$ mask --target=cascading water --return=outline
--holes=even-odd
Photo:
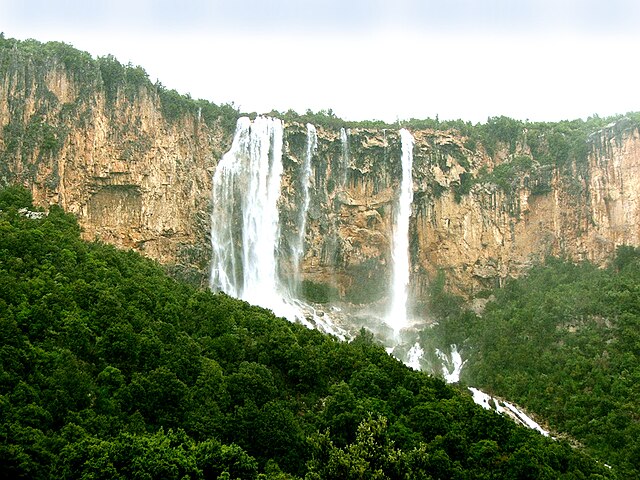
[[[340,132],[342,151],[341,159],[342,161],[342,168],[341,185],[343,188],[346,187],[347,181],[347,176],[349,161],[349,138],[348,140],[349,131],[344,128],[341,128]]]
[[[278,268],[280,229],[278,206],[281,190],[283,135],[283,123],[277,119],[258,117],[252,122],[248,117],[239,118],[231,148],[220,161],[213,176],[212,200],[213,204],[211,236],[212,254],[211,288],[272,310],[275,314],[337,336],[345,340],[349,335],[324,314],[299,300],[282,286],[277,274]],[[394,220],[393,239],[393,281],[391,285],[392,300],[386,323],[393,328],[395,336],[394,343],[399,344],[399,332],[407,326],[407,304],[409,273],[408,233],[412,198],[412,180],[411,173],[414,139],[406,129],[400,131],[402,141],[402,172],[401,191]],[[298,271],[303,251],[307,211],[310,203],[309,189],[312,158],[317,147],[317,136],[314,126],[307,124],[307,151],[301,175],[303,201],[299,211],[297,224],[298,234],[292,262]],[[442,363],[442,373],[445,380],[451,383],[458,382],[464,362],[455,344],[451,346],[450,357],[436,349],[436,354]],[[493,399],[496,410],[510,416],[516,420],[547,435],[539,425],[510,403]],[[403,356],[407,365],[420,370],[424,351],[418,341]],[[341,130],[342,143],[345,186],[348,161],[348,140],[346,131]],[[471,388],[474,400],[485,408],[490,408],[490,397],[479,390]],[[394,346],[386,348],[390,354],[394,351]]]
[[[453,344],[450,347],[451,352],[450,357],[440,350],[436,348],[436,354],[442,363],[442,373],[444,378],[447,383],[456,383],[460,381],[460,375],[463,367],[466,362],[462,360],[461,354],[457,349],[457,345]]]
[[[414,139],[410,132],[403,128],[400,132],[402,144],[402,176],[400,188],[400,194],[394,218],[394,222],[392,246],[392,255],[393,265],[391,291],[391,301],[386,322],[393,330],[396,338],[400,331],[407,326],[407,310],[408,288],[410,276],[409,245],[409,226],[413,196],[413,186],[412,171]]]
[[[277,292],[279,284],[277,277],[277,246],[279,238],[279,217],[277,202],[280,195],[280,181],[283,168],[282,161],[283,126],[281,120],[257,118],[252,125],[251,130],[247,168],[248,182],[245,200],[243,220],[243,264],[244,268],[243,299],[267,306],[273,302],[273,297]]]
[[[213,291],[222,291],[230,295],[272,310],[275,314],[344,338],[346,333],[335,326],[322,315],[318,315],[313,307],[298,300],[283,287],[277,274],[278,268],[280,229],[278,202],[281,192],[283,133],[282,120],[259,116],[253,121],[243,116],[238,121],[231,149],[221,159],[213,176],[212,199],[213,204],[211,233],[212,255],[212,267],[210,285]],[[310,147],[308,158],[309,164],[314,147]],[[304,224],[301,235],[304,241]],[[303,209],[308,208],[308,200]]]
[[[277,203],[280,193],[280,182],[282,171],[283,126],[281,120],[258,116],[252,123],[247,117],[238,120],[235,136],[230,151],[224,155],[215,172],[213,179],[213,206],[211,235],[212,249],[212,264],[211,287],[250,302],[273,310],[277,315],[290,316],[292,312],[282,297],[277,276],[277,250],[279,235],[279,217]]]
[[[411,348],[408,353],[406,358],[405,364],[415,370],[421,370],[421,360],[425,353],[419,342],[416,342]]]
[[[211,242],[212,246],[212,265],[210,281],[210,288],[215,291],[222,291],[234,297],[242,297],[243,277],[242,258],[237,251],[237,247],[242,248],[242,233],[237,226],[238,218],[241,218],[243,206],[240,197],[242,176],[241,171],[245,169],[245,159],[248,155],[250,142],[250,119],[243,117],[238,120],[231,148],[222,158],[218,164],[213,177],[212,188]]]
[[[304,245],[305,239],[307,214],[310,202],[310,192],[309,192],[312,167],[312,159],[317,149],[317,133],[316,128],[308,122],[307,127],[307,143],[304,162],[301,173],[300,179],[300,183],[302,187],[302,203],[298,211],[297,228],[297,236],[292,246],[292,265],[294,284],[291,289],[293,295],[297,294],[300,281],[300,261],[304,253]]]

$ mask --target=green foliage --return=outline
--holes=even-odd
[[[531,172],[533,164],[531,157],[523,156],[517,156],[509,161],[498,165],[489,173],[480,174],[477,180],[480,183],[492,183],[496,185],[505,192],[509,193],[515,190],[526,173]]]
[[[464,147],[473,152],[482,147],[493,158],[501,149],[508,154],[507,160],[499,164],[491,171],[485,169],[474,173],[468,172],[464,173],[458,182],[452,185],[456,201],[460,201],[462,197],[467,194],[475,183],[493,183],[508,195],[522,187],[529,188],[533,195],[542,195],[551,191],[551,171],[548,167],[555,168],[560,173],[568,191],[576,195],[581,195],[580,178],[588,177],[587,159],[590,152],[600,153],[606,146],[600,144],[600,136],[606,129],[609,135],[616,139],[622,138],[624,132],[640,128],[640,115],[634,112],[606,118],[592,117],[586,120],[563,121],[554,123],[524,122],[502,116],[489,118],[486,123],[473,126],[467,125],[460,125],[453,127],[466,137]]]
[[[313,303],[318,303],[322,304],[327,303],[334,299],[338,298],[338,293],[336,288],[329,285],[317,283],[307,280],[303,280],[301,287],[301,296],[307,301]]]
[[[471,190],[475,182],[472,174],[468,172],[464,172],[460,174],[459,181],[453,184],[452,186],[454,193],[454,197],[455,201],[459,203],[464,195],[467,195]]]
[[[229,136],[233,135],[238,117],[240,116],[239,112],[233,104],[223,104],[219,106],[204,100],[193,100],[190,95],[183,95],[174,90],[166,89],[159,81],[155,85],[155,89],[159,96],[161,104],[163,115],[169,122],[175,122],[186,116],[195,116],[209,125],[213,125],[219,123],[224,132]]]
[[[60,42],[49,42],[44,45],[46,54],[56,59],[62,63],[67,71],[72,73],[76,76],[80,76],[80,78],[85,78],[91,68],[91,64],[93,63],[91,56],[87,53],[76,49],[71,45]]]
[[[444,270],[439,270],[436,276],[429,283],[427,301],[428,311],[438,319],[447,319],[459,313],[462,303],[462,299],[450,293],[446,287],[446,276]]]
[[[519,403],[546,420],[554,430],[567,434],[584,444],[590,453],[608,464],[615,465],[624,478],[636,478],[640,473],[640,425],[638,421],[640,414],[638,382],[640,376],[640,250],[629,246],[620,246],[610,268],[599,269],[588,263],[577,264],[550,258],[544,265],[533,268],[525,278],[511,281],[503,288],[494,291],[495,301],[489,303],[481,318],[470,312],[452,312],[424,336],[440,338],[443,345],[455,343],[464,349],[467,364],[463,372],[463,379],[481,388]]]
[[[492,117],[488,119],[486,123],[480,126],[480,134],[485,148],[490,155],[494,155],[497,147],[499,143],[507,145],[510,153],[514,153],[516,148],[517,143],[522,133],[524,126],[523,122],[503,116],[499,117]]]
[[[97,61],[100,71],[103,86],[107,102],[112,106],[115,104],[118,96],[118,92],[124,84],[127,76],[125,68],[116,58],[111,55],[107,55],[106,57],[99,57]]]
[[[187,114],[193,114],[195,106],[193,100],[189,97],[182,95],[175,90],[169,90],[158,84],[158,91],[160,98],[162,107],[163,115],[172,122]]]
[[[76,220],[55,206],[44,219],[28,219],[14,212],[29,199],[28,193],[13,189],[0,191],[5,206],[0,217],[0,476],[10,478],[282,478],[518,478],[513,472],[535,471],[550,477],[585,478],[595,473],[613,479],[613,473],[579,453],[475,406],[471,399],[436,378],[411,370],[392,358],[365,332],[349,344],[275,317],[269,312],[221,294],[198,290],[168,278],[158,265],[131,252],[119,251],[107,245],[81,242]]]
[[[0,210],[6,210],[12,207],[16,209],[24,208],[33,209],[33,198],[31,192],[25,188],[20,186],[7,186],[7,187],[0,189]]]
[[[390,123],[380,120],[367,120],[351,121],[342,119],[336,115],[334,111],[330,108],[314,112],[308,109],[303,115],[291,110],[283,113],[276,110],[273,110],[268,114],[282,119],[286,122],[309,123],[329,129],[349,128],[356,129],[388,129],[397,130],[401,128],[405,128],[414,130],[429,129],[444,131],[452,130],[456,130],[465,135],[471,134],[473,127],[470,122],[465,122],[462,120],[455,120],[441,121],[437,118],[400,120]],[[256,116],[255,112],[247,115]]]
[[[128,103],[135,101],[145,92],[149,95],[158,95],[164,117],[172,123],[186,116],[200,118],[211,127],[220,126],[228,135],[232,135],[239,112],[233,105],[217,105],[204,100],[194,100],[188,95],[182,95],[173,90],[167,90],[159,82],[154,85],[143,68],[131,64],[123,65],[114,56],[109,55],[93,59],[90,54],[76,49],[70,45],[59,42],[42,43],[31,39],[22,41],[2,38],[0,42],[0,75],[11,73],[12,81],[19,81],[18,87],[28,94],[33,84],[37,90],[38,100],[45,100],[47,111],[37,112],[36,118],[46,117],[47,121],[33,127],[42,130],[38,145],[46,152],[56,152],[63,142],[65,121],[70,119],[84,121],[88,112],[92,109],[96,93],[103,91],[111,113],[117,113],[117,102]],[[51,70],[61,66],[74,83],[77,96],[73,103],[58,105],[58,99],[44,87],[44,78]],[[21,138],[29,127],[17,125],[22,121],[23,115],[18,115],[25,106],[16,101],[19,108],[12,112],[14,116],[9,125]],[[21,145],[22,140],[7,136],[5,131],[5,143]],[[60,119],[52,118],[51,110],[60,110]]]
[[[311,123],[317,126],[334,129],[338,129],[342,127],[347,127],[347,122],[337,117],[331,108],[326,110],[321,110],[316,113],[310,110],[301,115],[292,110],[282,113],[275,111],[270,112],[270,115],[280,118],[287,122]]]

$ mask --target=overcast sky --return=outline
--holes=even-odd
[[[640,0],[178,0],[0,0],[0,29],[6,37],[64,41],[96,55],[114,54],[121,62],[144,66],[152,81],[160,80],[167,87],[218,103],[233,102],[245,112],[295,109],[299,112],[332,108],[337,115],[349,120],[431,118],[484,121],[490,116],[505,115],[520,119],[551,121],[640,110]]]

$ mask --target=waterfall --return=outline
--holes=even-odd
[[[292,267],[294,280],[294,284],[291,289],[292,295],[298,291],[300,283],[300,261],[304,253],[304,245],[305,239],[307,214],[310,202],[310,195],[309,191],[310,185],[312,159],[317,149],[317,132],[315,127],[311,124],[307,122],[307,142],[305,156],[300,178],[300,183],[302,187],[302,204],[299,209],[297,223],[297,234],[296,241],[292,246]]]
[[[405,362],[406,365],[415,370],[421,370],[421,366],[420,362],[424,355],[424,350],[421,346],[419,342],[416,342],[409,351],[407,355],[407,359]]]
[[[250,129],[251,123],[248,118],[243,117],[238,120],[231,148],[222,158],[218,164],[213,177],[212,188],[211,240],[212,248],[212,262],[210,282],[210,287],[215,291],[222,291],[234,297],[242,297],[243,276],[242,259],[237,249],[242,247],[242,232],[238,231],[237,224],[238,219],[242,214],[242,207],[239,193],[241,189],[241,171],[246,168],[246,160],[250,147]]]
[[[272,303],[279,284],[277,277],[277,249],[279,238],[279,215],[277,204],[280,193],[280,181],[283,168],[282,161],[283,127],[281,120],[259,117],[253,122],[250,138],[247,167],[245,171],[248,175],[248,183],[246,191],[243,220],[243,255],[244,277],[242,299],[260,305],[267,306]]]
[[[347,183],[347,176],[349,161],[349,141],[348,139],[349,131],[344,128],[341,128],[340,133],[342,150],[341,155],[342,165],[342,169],[341,186],[346,189]]]
[[[281,193],[283,138],[283,125],[281,120],[265,117],[258,117],[252,122],[249,118],[243,117],[238,120],[231,148],[221,159],[213,175],[211,232],[212,260],[210,286],[213,291],[222,291],[232,296],[272,310],[275,314],[345,339],[347,333],[333,323],[328,315],[297,299],[282,284],[278,274],[280,234],[280,223],[278,203]],[[308,145],[303,184],[307,184],[305,197],[299,219],[299,237],[302,252],[307,209],[309,204],[308,188],[310,164],[317,140],[313,126],[309,125],[308,130],[311,141]]]
[[[402,176],[400,188],[400,194],[394,216],[394,223],[392,241],[392,258],[393,264],[391,288],[391,300],[386,323],[392,328],[396,337],[401,330],[407,326],[407,310],[408,288],[410,277],[409,242],[409,226],[413,196],[413,188],[412,171],[414,139],[409,131],[403,128],[400,132],[402,147],[401,163],[402,167]]]
[[[275,314],[289,317],[292,313],[283,299],[277,274],[277,260],[279,237],[279,217],[277,203],[280,193],[280,181],[283,168],[282,163],[283,128],[281,120],[258,116],[252,123],[247,117],[239,118],[231,149],[219,161],[213,179],[213,205],[211,234],[212,252],[211,288],[273,310]]]

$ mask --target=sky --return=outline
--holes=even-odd
[[[349,120],[379,119],[391,122],[413,118],[461,119],[475,123],[500,114],[529,121],[555,121],[640,111],[640,0],[631,0],[126,0],[0,0],[0,30],[9,38],[64,41],[95,56],[114,55],[120,62],[143,66],[152,81],[158,80],[168,88],[216,103],[233,103],[245,112],[333,110],[337,116]]]

